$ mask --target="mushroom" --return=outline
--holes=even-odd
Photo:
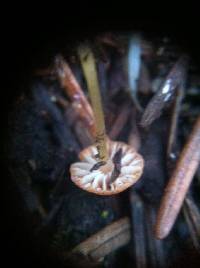
[[[90,192],[100,195],[110,195],[119,193],[125,190],[129,187],[133,185],[140,177],[143,171],[144,162],[142,156],[137,153],[132,147],[123,142],[113,141],[107,139],[107,146],[109,158],[106,162],[103,161],[99,162],[96,156],[98,153],[96,146],[92,145],[86,148],[80,152],[79,157],[81,161],[76,163],[72,164],[70,168],[71,178],[74,183],[79,187]]]
[[[79,155],[81,162],[73,163],[70,168],[71,179],[77,186],[87,191],[100,195],[110,195],[119,193],[131,186],[139,179],[142,173],[144,164],[142,156],[138,154],[134,148],[122,142],[115,141],[111,141],[106,135],[104,118],[98,81],[95,65],[94,55],[88,46],[81,46],[78,51],[83,70],[88,86],[89,93],[93,108],[96,127],[96,140],[95,144],[88,147],[81,151]]]

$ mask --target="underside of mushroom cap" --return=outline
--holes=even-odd
[[[143,171],[144,163],[142,156],[137,153],[132,147],[122,142],[116,142],[108,140],[107,144],[108,148],[109,158],[106,162],[100,162],[97,158],[97,149],[95,145],[90,146],[83,150],[79,155],[81,162],[78,162],[71,165],[70,170],[72,180],[76,185],[84,190],[100,195],[110,195],[119,193],[125,190],[129,187],[133,185],[141,176]]]

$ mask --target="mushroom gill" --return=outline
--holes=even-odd
[[[97,155],[98,151],[95,145],[90,146],[81,151],[79,155],[81,162],[73,163],[70,168],[71,178],[74,183],[79,187],[87,191],[92,192],[99,195],[110,195],[119,193],[125,190],[129,187],[133,185],[140,177],[142,173],[143,169],[144,163],[142,156],[137,153],[132,147],[122,142],[110,141],[110,139],[107,143],[109,157],[106,162],[101,162],[97,159]]]

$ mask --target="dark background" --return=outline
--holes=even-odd
[[[19,93],[22,85],[29,79],[31,72],[35,66],[44,65],[48,61],[49,55],[54,55],[63,45],[63,40],[70,42],[105,31],[117,31],[138,30],[143,31],[149,34],[170,36],[174,42],[187,50],[199,66],[200,60],[199,46],[200,44],[198,37],[199,33],[199,27],[198,16],[195,11],[195,6],[190,11],[189,7],[183,14],[182,6],[179,6],[177,11],[168,3],[163,3],[163,7],[154,10],[155,16],[145,4],[140,12],[134,5],[123,7],[122,3],[116,8],[116,3],[111,6],[109,10],[105,5],[100,10],[98,6],[91,8],[86,1],[81,4],[86,7],[82,8],[78,3],[73,7],[69,5],[62,8],[62,14],[56,10],[50,13],[47,8],[42,11],[40,5],[36,9],[29,8],[29,12],[23,10],[23,8],[19,11],[13,7],[8,10],[6,19],[3,24],[3,33],[2,42],[5,47],[2,51],[2,58],[5,57],[5,63],[1,63],[5,72],[5,85],[1,89],[2,127],[1,140],[4,146],[6,138],[8,118],[8,114],[16,97]],[[48,267],[59,267],[52,256],[48,256],[44,250],[44,254],[38,253],[35,249],[34,244],[28,231],[27,223],[20,205],[20,199],[15,193],[15,186],[11,183],[6,166],[6,162],[3,162],[1,196],[3,197],[1,213],[3,212],[1,223],[3,222],[1,241],[3,249],[3,257],[1,261],[5,261],[5,267],[9,267],[13,262],[21,267],[43,267],[48,265]],[[5,150],[1,156],[4,161],[6,154]],[[193,263],[190,267],[195,267],[195,258]]]

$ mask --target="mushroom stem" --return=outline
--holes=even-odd
[[[94,113],[94,115],[96,123],[96,143],[98,154],[97,158],[101,161],[107,161],[108,157],[108,154],[106,142],[106,135],[105,126],[104,115],[102,105],[100,92],[97,74],[95,63],[95,59],[92,50],[88,47],[90,46],[84,45],[86,46],[81,46],[78,48],[78,52],[83,70],[86,80],[90,97]]]

